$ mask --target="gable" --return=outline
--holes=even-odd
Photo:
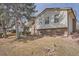
[[[56,11],[67,11],[69,9],[61,8],[63,9],[59,8],[47,8],[44,10],[39,14],[38,14],[37,18],[38,17],[45,13],[45,12]]]
[[[72,14],[70,14],[72,18],[73,16],[76,20],[76,17],[72,8],[47,8],[44,10],[39,14],[38,15],[37,17],[39,17],[48,12],[49,14],[52,10],[53,12],[56,11],[67,11],[67,12]]]

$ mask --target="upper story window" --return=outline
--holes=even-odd
[[[58,19],[59,14],[55,14],[57,15],[54,15],[54,23],[60,22],[59,21],[59,17]]]
[[[42,24],[42,21],[40,21],[40,24]]]
[[[48,16],[45,20],[45,24],[49,24],[49,18]]]
[[[39,24],[42,24],[42,18],[39,19]]]

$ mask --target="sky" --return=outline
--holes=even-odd
[[[34,4],[36,5],[36,9],[38,10],[37,14],[38,14],[44,10],[46,8],[73,8],[73,9],[76,13],[76,17],[79,22],[79,3],[36,3],[38,4]]]

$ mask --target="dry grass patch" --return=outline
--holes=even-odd
[[[35,55],[41,55],[39,56],[43,55],[41,56],[45,55],[49,56],[47,55],[79,55],[79,45],[78,45],[74,42],[66,40],[62,39],[64,38],[58,37],[59,38],[52,37],[48,37],[38,38],[40,39],[29,41],[31,40],[26,40],[26,42],[22,42],[24,41],[22,40],[23,41],[15,40],[15,37],[10,38],[12,37],[9,38],[7,39],[2,40],[4,39],[0,39],[0,44],[1,42],[0,47],[0,55],[29,55],[27,56],[32,55],[33,57],[33,55],[37,56]]]

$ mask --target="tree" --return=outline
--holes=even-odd
[[[9,20],[10,22],[11,17],[15,17],[15,21],[16,31],[16,38],[19,39],[20,38],[18,24],[19,19],[22,23],[21,17],[24,16],[28,19],[29,22],[31,16],[36,12],[35,7],[36,7],[35,4],[31,3],[18,3],[20,4],[12,3],[11,4],[9,3],[7,4],[0,4],[0,9],[1,13],[0,11],[0,17],[2,21],[2,25],[4,25],[2,27],[4,28],[3,31],[6,35],[6,28],[4,27],[10,28],[8,25]],[[25,28],[25,24],[23,23],[22,22],[23,28]],[[7,26],[6,27],[6,25],[7,25]],[[4,31],[4,29],[5,29],[5,30]]]
[[[7,6],[3,5],[5,4],[0,4],[0,20],[2,25],[3,33],[3,37],[6,37],[6,27],[8,23],[7,24],[8,20],[8,15],[7,10]]]
[[[15,23],[16,27],[16,38],[19,39],[20,37],[19,33],[19,29],[18,25],[19,23],[18,22],[19,20],[22,21],[21,18],[23,16],[24,16],[29,20],[31,19],[29,18],[33,15],[32,14],[36,12],[35,7],[36,7],[35,4],[31,3],[26,3],[28,4],[23,3],[25,4],[19,3],[21,4],[10,4],[10,8],[13,10],[12,13],[13,15],[16,19]],[[23,22],[22,24],[24,29],[25,29],[25,26]]]

